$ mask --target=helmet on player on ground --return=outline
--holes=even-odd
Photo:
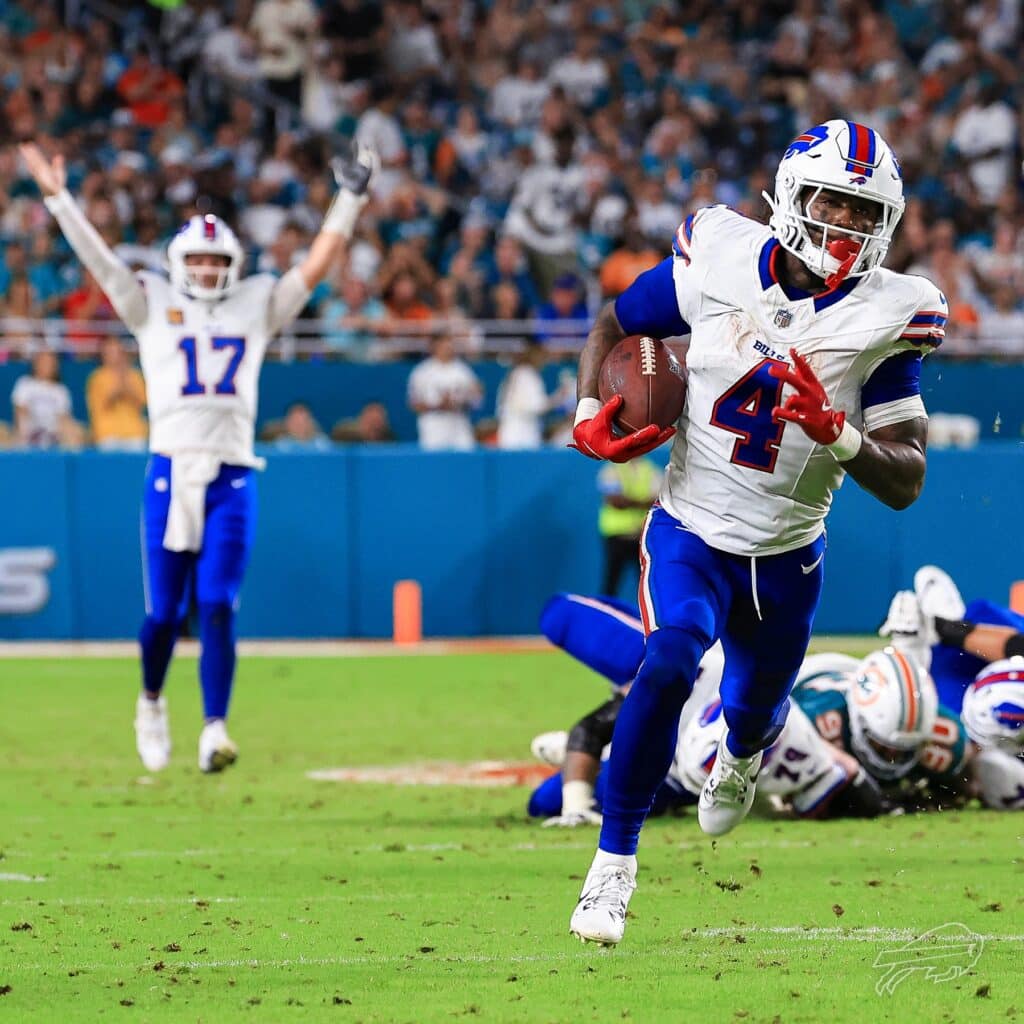
[[[904,209],[902,173],[898,162],[884,138],[868,126],[843,120],[831,120],[807,130],[792,141],[783,156],[776,175],[774,196],[762,193],[772,210],[769,226],[782,247],[799,258],[813,274],[828,280],[833,287],[845,278],[864,275],[882,264]],[[833,226],[811,216],[810,206],[824,192],[836,192],[872,201],[880,207],[874,231],[869,233]]]
[[[908,774],[918,762],[924,747],[930,739],[937,718],[938,698],[935,685],[928,671],[902,652],[889,647],[870,653],[860,664],[850,684],[848,702],[853,753],[868,772],[882,781],[896,780]]]
[[[1024,754],[1024,657],[1017,656],[992,663],[984,668],[965,692],[961,717],[970,738],[982,748],[997,748],[1015,756]]]
[[[244,253],[236,235],[219,217],[208,214],[192,216],[182,227],[169,244],[167,254],[171,282],[174,287],[195,299],[206,301],[215,301],[225,297],[238,282],[244,260]],[[222,256],[226,262],[219,268],[214,284],[203,284],[203,276],[210,273],[210,268],[189,267],[187,256]]]

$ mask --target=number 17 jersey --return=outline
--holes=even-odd
[[[868,431],[926,415],[920,395],[921,355],[941,343],[947,314],[946,298],[926,279],[878,269],[816,296],[781,284],[778,268],[784,252],[768,228],[723,206],[701,209],[684,220],[673,241],[673,256],[641,276],[616,300],[616,312],[624,331],[664,337],[689,333],[687,401],[673,446],[660,501],[668,511],[712,547],[739,555],[777,554],[803,547],[820,536],[833,494],[846,474],[831,452],[811,440],[798,425],[777,420],[772,413],[792,391],[768,372],[774,363],[791,363],[790,348],[807,358],[835,408],[845,411],[853,426]]]
[[[187,451],[215,454],[223,464],[262,467],[253,450],[259,375],[270,337],[268,316],[271,293],[278,279],[268,274],[251,275],[238,283],[225,298],[217,302],[198,301],[173,288],[164,277],[146,272],[138,275],[146,293],[147,320],[135,330],[146,387],[150,430],[150,451],[170,456]]]

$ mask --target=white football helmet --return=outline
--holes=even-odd
[[[244,260],[244,252],[234,232],[218,217],[208,214],[193,216],[179,231],[168,245],[167,256],[171,283],[175,288],[196,299],[204,301],[216,301],[225,297],[238,282]],[[185,256],[207,254],[227,257],[229,262],[220,270],[216,283],[211,286],[202,284],[194,269],[186,266]]]
[[[938,697],[935,685],[928,671],[898,649],[888,648],[870,653],[861,663],[850,684],[848,702],[853,753],[869,773],[880,780],[889,781],[904,777],[918,763],[921,753],[931,736],[937,718]]]
[[[1016,656],[987,665],[964,694],[961,718],[970,738],[982,748],[996,748],[1015,756],[1024,754],[1024,657]]]
[[[844,279],[865,274],[882,264],[904,209],[902,171],[888,144],[873,129],[858,123],[841,120],[831,120],[807,130],[792,142],[782,157],[776,176],[774,197],[762,193],[772,211],[769,225],[782,247],[799,258],[816,275],[828,280],[832,288]],[[882,212],[872,234],[834,227],[809,216],[809,205],[825,190],[862,197],[878,203]],[[821,233],[820,244],[812,240],[809,228]]]

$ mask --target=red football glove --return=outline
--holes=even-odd
[[[615,437],[612,422],[615,415],[621,407],[624,401],[621,395],[615,395],[590,419],[583,420],[574,427],[572,446],[590,458],[622,463],[650,452],[671,438],[676,432],[674,427],[659,429],[656,424],[651,424],[639,430],[621,437]]]
[[[835,442],[842,432],[846,417],[844,412],[833,409],[822,385],[806,360],[797,353],[794,348],[789,351],[794,364],[794,370],[781,363],[774,363],[769,370],[770,374],[796,389],[796,393],[791,395],[782,406],[776,406],[773,410],[773,418],[798,424],[810,438],[820,445],[829,445]]]

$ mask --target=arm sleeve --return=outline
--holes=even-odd
[[[927,415],[920,393],[920,376],[923,354],[918,351],[903,351],[895,354],[884,360],[872,373],[861,389],[861,400],[865,428],[868,432],[891,424]]]
[[[298,267],[293,267],[276,282],[270,294],[267,317],[269,334],[274,336],[295,320],[306,304],[311,293],[304,280]]]
[[[615,312],[621,326],[629,334],[642,334],[660,338],[690,334],[690,327],[680,314],[673,273],[673,257],[668,257],[651,269],[639,275],[630,287],[615,300]]]
[[[88,220],[66,188],[56,195],[46,197],[44,202],[57,221],[63,233],[78,257],[96,279],[121,319],[130,330],[135,331],[142,327],[148,316],[148,307],[144,288],[127,265],[117,257]]]

